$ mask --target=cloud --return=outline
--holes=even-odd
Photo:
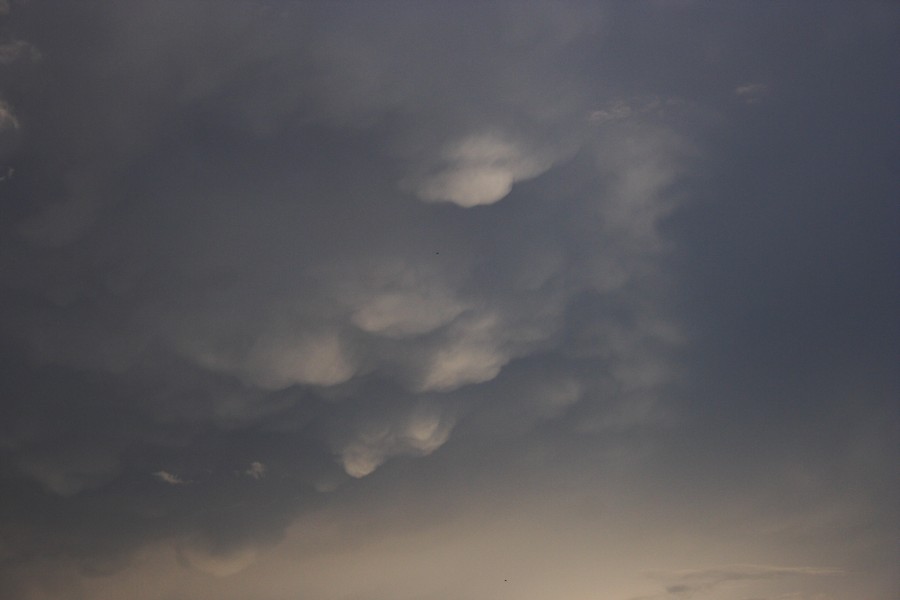
[[[41,57],[41,53],[35,46],[24,40],[13,40],[0,44],[0,65],[9,65],[19,60],[38,61]]]
[[[167,484],[172,485],[184,485],[190,482],[181,478],[178,475],[162,470],[155,472],[152,474],[160,481]]]
[[[769,85],[762,83],[747,83],[749,84],[739,85],[734,90],[734,94],[748,104],[756,104],[762,101],[769,93]]]
[[[628,580],[637,569],[670,568],[675,554],[689,564],[778,559],[804,565],[835,555],[847,573],[863,564],[880,573],[866,589],[897,589],[887,565],[897,505],[889,477],[896,421],[891,263],[894,183],[890,170],[893,69],[884,19],[836,6],[811,16],[789,6],[708,8],[667,3],[416,3],[397,13],[373,4],[183,0],[161,11],[151,3],[14,3],[14,17],[3,21],[0,126],[4,219],[0,219],[0,481],[1,596],[19,598],[56,572],[84,585],[84,598],[110,582],[159,580],[145,595],[266,599],[290,589],[309,597],[421,598],[586,596],[682,598],[706,595],[771,598],[836,582],[832,596],[854,598],[850,579],[782,567],[732,566]],[[391,551],[424,566],[412,587],[395,584],[411,572],[402,557],[384,569]],[[289,529],[308,563],[286,559],[280,544]],[[771,91],[780,96],[765,112],[734,109]],[[834,129],[850,100],[862,107],[853,122]],[[460,556],[468,572],[432,577]],[[509,586],[485,587],[500,570],[511,572]],[[458,529],[478,530],[465,544],[445,535]],[[428,539],[411,552],[406,542],[414,529]],[[489,543],[490,560],[469,550]]]
[[[591,110],[588,116],[588,121],[593,124],[600,125],[611,122],[618,122],[639,117],[650,117],[663,118],[677,112],[685,103],[681,98],[671,97],[666,99],[650,96],[652,97],[637,97],[625,99],[620,99],[610,102],[603,108]]]
[[[297,337],[274,333],[269,336],[265,335],[255,341],[246,356],[235,360],[213,352],[193,355],[204,366],[213,370],[239,371],[251,382],[267,390],[279,390],[295,384],[332,385],[346,381],[354,375],[356,369],[337,335],[330,333],[300,333]]]
[[[393,261],[377,261],[364,266],[360,265],[349,272],[341,283],[338,295],[351,311],[350,320],[358,328],[370,334],[394,339],[411,338],[428,334],[451,322],[473,306],[452,288],[444,273],[435,265],[399,262]]]
[[[0,100],[0,131],[11,129],[20,129],[20,123],[13,112],[11,107],[4,101]]]
[[[340,450],[341,464],[348,475],[355,478],[360,478],[371,474],[391,456],[427,456],[439,448],[447,441],[454,424],[452,416],[441,412],[435,405],[420,405],[407,412],[402,418],[389,421],[381,420],[373,420],[360,423],[352,433],[351,439],[344,444]]]
[[[19,224],[18,233],[32,244],[44,247],[60,247],[73,243],[82,237],[95,223],[102,204],[94,189],[90,189],[91,184],[87,181],[73,182],[71,184],[73,195],[47,205],[41,213],[33,218]]]
[[[106,484],[118,474],[122,467],[121,461],[114,455],[101,451],[88,448],[84,449],[70,448],[64,452],[56,453],[43,452],[26,454],[17,461],[19,469],[49,492],[62,497],[70,497],[87,490],[99,488]]]
[[[266,474],[268,469],[263,463],[257,461],[253,461],[250,465],[243,473],[248,476],[254,479],[259,479],[263,478]]]
[[[722,567],[652,574],[653,579],[665,581],[665,593],[647,598],[693,598],[700,594],[704,596],[732,582],[747,582],[777,580],[788,578],[814,578],[843,576],[847,574],[844,570],[836,568],[804,567],[788,567],[764,565],[731,565]]]
[[[548,169],[562,157],[548,155],[546,149],[531,150],[495,134],[476,134],[449,143],[442,149],[439,164],[434,173],[406,182],[423,201],[430,202],[451,202],[463,207],[493,204],[505,198],[510,192],[514,183],[536,177]]]
[[[241,572],[258,560],[259,552],[256,548],[248,547],[231,550],[219,550],[198,539],[189,539],[179,543],[176,550],[179,561],[185,566],[208,575],[219,578],[229,577]]]

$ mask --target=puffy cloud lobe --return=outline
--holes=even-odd
[[[401,338],[429,333],[457,317],[465,308],[451,298],[428,292],[424,294],[413,291],[391,291],[375,296],[353,314],[352,320],[355,325],[366,332],[394,338]]]
[[[339,296],[351,312],[350,320],[358,328],[373,335],[394,339],[401,339],[425,335],[451,322],[471,307],[471,303],[458,296],[445,279],[445,275],[436,269],[388,261],[371,265],[367,268],[353,270],[340,285]]]
[[[442,150],[440,165],[435,172],[409,184],[419,197],[428,202],[450,202],[466,207],[491,204],[500,201],[509,194],[514,183],[537,176],[549,169],[561,157],[548,155],[547,149],[529,149],[494,134],[475,134],[450,143]]]
[[[340,450],[341,463],[349,476],[359,478],[370,474],[390,457],[399,455],[418,456],[427,456],[442,446],[446,441],[453,427],[453,419],[448,415],[442,414],[436,407],[423,405],[415,408],[400,419],[392,422],[369,422],[361,424],[351,441]]]
[[[213,349],[191,355],[202,365],[215,371],[238,373],[242,378],[266,390],[279,390],[296,384],[319,385],[333,385],[349,380],[354,374],[354,366],[342,347],[340,339],[334,334],[304,333],[294,336],[277,333],[262,336],[254,341],[246,356],[236,357],[225,356]]]
[[[448,331],[447,339],[428,354],[418,386],[419,391],[445,391],[452,390],[464,385],[481,383],[493,379],[512,357],[509,351],[503,347],[508,340],[504,333],[501,319],[488,313],[465,318],[454,324]]]

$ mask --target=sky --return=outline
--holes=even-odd
[[[886,600],[900,598],[900,267],[900,7],[891,2],[498,1],[86,0],[0,0],[0,597],[21,600]]]

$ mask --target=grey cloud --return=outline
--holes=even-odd
[[[41,55],[39,51],[36,47],[24,40],[13,40],[0,44],[0,65],[8,65],[19,60],[25,60],[34,61],[39,59]]]
[[[155,477],[160,481],[167,484],[172,485],[183,485],[191,482],[184,480],[177,475],[162,470],[153,473],[154,477]]]
[[[254,479],[259,479],[264,478],[268,470],[265,464],[257,461],[253,461],[249,466],[243,473],[248,476]]]
[[[339,450],[341,462],[345,470],[350,476],[359,478],[370,474],[390,457],[398,455],[427,456],[446,442],[453,426],[453,418],[442,414],[439,408],[425,405],[413,408],[402,420],[390,422],[375,420],[362,423],[353,431],[352,436]]]
[[[19,121],[14,114],[10,106],[0,100],[0,131],[7,129],[18,129],[20,125]]]
[[[873,565],[873,590],[897,589],[885,561],[897,523],[890,472],[896,431],[892,265],[895,182],[884,158],[897,148],[884,125],[895,113],[888,33],[873,3],[854,13],[831,3],[812,16],[793,6],[680,6],[534,2],[493,4],[417,3],[396,11],[371,3],[223,2],[47,4],[17,3],[3,22],[0,83],[0,192],[6,217],[0,223],[0,477],[13,492],[0,499],[1,591],[26,599],[40,572],[68,573],[88,591],[156,571],[186,586],[170,595],[242,594],[238,584],[276,570],[287,537],[331,540],[321,564],[365,567],[393,577],[367,550],[403,546],[406,527],[445,533],[455,517],[470,525],[481,504],[504,503],[524,523],[531,503],[558,493],[559,537],[586,535],[583,552],[558,552],[557,575],[616,562],[615,538],[656,549],[685,528],[698,556],[721,543],[735,562],[777,558],[787,564]],[[825,570],[738,566],[678,573],[661,549],[639,569],[665,568],[654,597],[697,597],[747,583],[746,596],[783,597],[795,582],[843,577]],[[548,535],[537,525],[496,541],[496,564],[511,567],[501,546],[542,549]],[[366,598],[460,597],[458,580],[432,593],[423,588],[371,589]],[[605,514],[619,502],[636,534],[609,538]],[[381,524],[375,500],[407,519],[397,530]],[[495,597],[526,597],[540,589],[506,586]],[[604,511],[566,496],[603,497]],[[631,584],[610,582],[622,597],[636,597]],[[327,591],[330,567],[314,578]]]
[[[763,83],[748,83],[736,87],[734,93],[745,102],[749,104],[754,104],[758,103],[769,93],[769,89],[767,85]]]
[[[197,570],[203,573],[217,577],[225,577],[237,574],[251,565],[256,559],[259,550],[252,547],[246,546],[239,549],[231,549],[223,551],[210,546],[204,539],[190,539],[181,543],[177,550],[179,561],[186,566]]]
[[[530,150],[517,143],[489,133],[473,135],[451,142],[442,149],[437,172],[406,183],[419,197],[428,202],[450,202],[466,207],[490,204],[502,200],[510,193],[515,183],[535,177],[546,171],[562,158],[559,151],[553,153],[540,149]]]
[[[97,488],[107,483],[117,475],[121,468],[121,464],[117,457],[104,452],[81,452],[70,448],[63,454],[52,455],[27,454],[18,461],[18,465],[22,472],[36,481],[48,491],[61,496],[70,496],[88,489]]]

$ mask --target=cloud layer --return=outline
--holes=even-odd
[[[0,411],[0,564],[0,595],[30,600],[120,597],[142,579],[160,582],[152,597],[231,598],[520,598],[568,597],[746,599],[891,597],[899,584],[889,565],[898,524],[892,470],[897,454],[895,280],[896,179],[888,165],[899,149],[888,125],[896,116],[896,10],[874,2],[854,12],[834,2],[813,15],[802,8],[561,2],[372,4],[263,1],[50,4],[0,1]]]

